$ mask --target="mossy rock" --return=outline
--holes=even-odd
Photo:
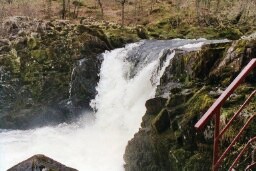
[[[25,50],[23,49],[27,48],[27,37],[23,37],[21,38],[20,38],[14,41],[13,44],[14,48],[18,51],[19,50]]]
[[[192,156],[186,161],[185,165],[182,170],[185,171],[205,171],[210,170],[212,161],[208,154],[206,153],[197,153]]]
[[[31,49],[36,49],[38,47],[38,43],[36,39],[34,37],[30,37],[29,39],[28,37],[27,45],[28,43],[28,48]]]
[[[142,39],[148,39],[149,37],[147,31],[144,27],[137,27],[136,29],[138,37]]]
[[[145,104],[146,110],[147,108],[146,114],[149,115],[155,115],[159,113],[165,105],[167,101],[167,99],[165,98],[159,97],[155,97],[155,98],[147,100]]]
[[[9,71],[14,74],[18,74],[20,71],[20,58],[12,54],[5,54],[1,56],[0,57],[0,65],[5,67],[6,70]]]
[[[188,123],[195,117],[201,116],[199,115],[203,113],[213,104],[214,100],[209,94],[209,89],[206,87],[202,87],[201,89],[196,92],[193,96],[187,103],[187,108],[185,114],[182,118],[181,124],[183,129],[185,129],[189,126]]]
[[[169,158],[171,165],[171,170],[178,171],[179,171],[183,170],[185,162],[191,155],[191,152],[187,151],[184,149],[182,148],[178,148],[180,149],[171,150],[169,153]]]
[[[48,58],[47,55],[47,51],[43,50],[32,50],[31,53],[31,57],[35,59],[39,64],[43,64],[46,59]]]
[[[240,31],[239,29],[228,28],[228,29],[221,30],[219,34],[219,37],[224,38],[226,38],[232,40],[237,40],[243,35]]]
[[[152,124],[153,128],[159,133],[161,133],[167,129],[170,128],[170,117],[169,113],[167,109],[162,109],[157,116],[153,119]]]

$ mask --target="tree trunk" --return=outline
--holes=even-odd
[[[70,18],[70,12],[71,8],[70,4],[70,0],[67,1],[68,11],[68,18]]]
[[[141,14],[143,11],[143,4],[142,0],[139,0],[139,10]]]
[[[197,18],[201,17],[199,16],[200,4],[200,0],[196,0],[195,4],[196,2],[196,10]]]
[[[80,6],[78,4],[76,14],[76,18],[78,18],[79,10]]]
[[[76,10],[77,6],[75,4],[73,14],[73,18],[77,17],[76,16]]]
[[[137,8],[138,4],[138,0],[135,0],[134,5],[134,12],[135,24],[137,27],[138,17],[138,9]]]
[[[151,15],[154,7],[154,0],[151,0],[150,7],[150,13]]]
[[[8,4],[12,4],[13,0],[7,0]]]
[[[220,4],[220,0],[217,0],[216,10],[215,13],[217,14],[219,12]]]
[[[66,4],[65,0],[63,0],[62,3],[62,19],[65,19],[66,15]]]
[[[104,15],[103,6],[101,2],[101,0],[97,0],[99,6],[101,11],[101,15],[103,18]]]
[[[122,15],[121,13],[122,17],[122,28],[124,25],[124,10],[125,0],[123,0],[121,4],[122,6]]]
[[[49,18],[50,20],[52,11],[51,9],[52,5],[52,0],[47,0],[47,18]]]

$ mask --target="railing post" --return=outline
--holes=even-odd
[[[214,137],[213,152],[213,159],[212,170],[214,171],[218,171],[219,168],[221,163],[234,144],[239,138],[242,132],[247,126],[252,119],[254,117],[251,117],[243,127],[241,131],[236,135],[235,139],[231,142],[230,146],[226,149],[222,155],[219,154],[219,144],[221,136],[222,136],[229,127],[231,123],[236,117],[242,111],[245,106],[251,99],[256,93],[256,90],[252,93],[242,106],[239,109],[224,128],[220,131],[220,110],[222,106],[228,98],[242,82],[247,75],[255,68],[256,68],[256,58],[253,58],[244,68],[240,73],[226,89],[207,111],[199,121],[195,124],[195,128],[198,130],[203,130],[208,121],[214,117],[215,119]],[[240,158],[242,154],[239,154],[238,158],[235,160],[231,167],[231,170]],[[256,168],[256,161],[253,165],[253,167],[255,166]]]
[[[216,110],[215,117],[215,121],[214,136],[214,142],[213,157],[213,164],[212,169],[213,171],[217,171],[218,169],[218,167],[215,167],[216,162],[217,163],[219,155],[219,140],[220,124],[220,105]]]

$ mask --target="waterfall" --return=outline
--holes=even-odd
[[[72,104],[71,96],[72,96],[71,92],[72,88],[72,77],[74,73],[75,69],[75,67],[73,67],[71,74],[71,80],[69,84],[69,89],[68,93],[69,91],[69,96],[67,104]]]
[[[92,109],[93,107],[96,113],[85,113],[79,122],[71,124],[63,124],[53,127],[46,127],[22,131],[20,130],[0,130],[0,171],[3,171],[24,160],[35,154],[43,154],[56,160],[66,165],[77,169],[81,171],[119,171],[123,170],[123,154],[128,141],[132,138],[135,132],[139,129],[142,118],[146,110],[144,105],[146,100],[154,96],[156,88],[165,69],[169,64],[170,60],[174,57],[175,53],[172,49],[180,47],[185,48],[191,48],[191,46],[184,47],[185,44],[192,43],[198,43],[201,41],[191,40],[174,40],[170,41],[148,41],[130,44],[124,47],[103,53],[103,60],[100,73],[100,80],[97,87],[97,95],[91,102]]]
[[[82,63],[86,60],[84,58],[82,59],[77,61],[73,66],[73,68],[71,72],[70,78],[71,78],[70,80],[68,93],[69,95],[67,103],[67,105],[73,105],[72,102],[72,85],[74,82],[73,78],[75,74],[75,71],[77,67],[81,67]]]

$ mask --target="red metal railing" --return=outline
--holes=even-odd
[[[245,152],[246,150],[252,142],[256,140],[256,137],[252,137],[254,138],[250,139],[242,150],[234,161],[229,169],[229,171],[231,171],[239,161],[242,156]],[[250,169],[254,167],[256,165],[253,163],[246,168],[246,169]]]
[[[221,130],[220,129],[220,114],[221,114],[220,110],[223,105],[227,99],[235,90],[241,83],[245,78],[256,66],[256,58],[253,58],[245,67],[235,79],[214,103],[203,116],[196,124],[195,127],[198,130],[202,130],[209,121],[214,117],[215,117],[214,139],[213,156],[213,164],[212,169],[213,171],[217,171],[221,163],[224,159],[233,146],[237,141],[242,134],[242,133],[247,127],[254,118],[256,116],[254,115],[253,114],[242,128],[228,147],[220,156],[219,153],[219,141],[221,137],[230,126],[231,124],[234,120],[241,112],[250,101],[255,94],[256,94],[256,90],[254,90],[239,109],[233,116],[225,127]],[[229,169],[231,169],[238,163],[236,163]],[[238,161],[240,158],[236,160]],[[245,152],[240,151],[243,153]]]

